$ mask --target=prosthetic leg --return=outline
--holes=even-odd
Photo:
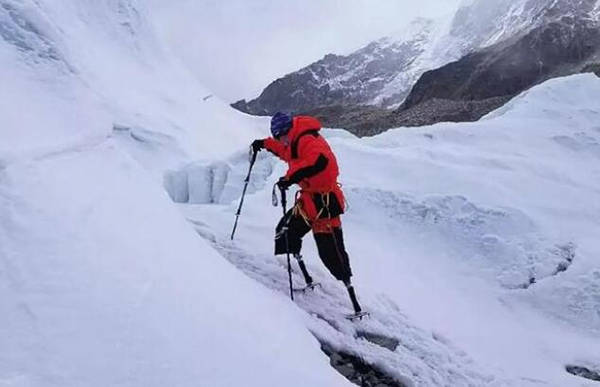
[[[298,254],[294,254],[294,257],[297,261],[302,273],[306,283],[306,287],[297,290],[301,291],[312,290],[316,287],[320,286],[320,284],[319,283],[315,283],[310,275],[307,270],[306,266],[304,262],[301,254],[297,253]]]
[[[368,312],[363,311],[357,299],[355,291],[350,279],[343,282],[344,283],[348,292],[352,305],[354,309],[354,314],[347,315],[346,318],[352,321],[359,319],[360,321],[364,317],[370,316]]]

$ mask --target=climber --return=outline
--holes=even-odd
[[[345,284],[356,316],[366,315],[359,304],[351,281],[352,273],[348,256],[344,244],[340,215],[344,213],[345,206],[344,195],[337,180],[339,173],[337,161],[328,143],[320,134],[321,124],[317,119],[309,116],[293,116],[278,112],[272,117],[271,124],[272,137],[255,140],[251,145],[254,152],[266,149],[288,163],[288,172],[276,182],[281,190],[286,190],[295,183],[301,188],[296,194],[294,205],[279,222],[276,228],[275,255],[290,253],[298,260],[308,286],[313,282],[305,267],[300,254],[303,236],[312,229],[320,258],[331,274]],[[284,232],[287,228],[287,244]]]

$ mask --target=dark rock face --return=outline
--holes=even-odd
[[[306,111],[302,113],[310,115],[318,118],[324,127],[333,128],[343,128],[348,130],[357,135],[367,135],[365,131],[367,129],[377,122],[388,122],[393,112],[388,110],[382,109],[376,107],[363,105],[344,105],[346,106],[335,105]],[[363,127],[363,123],[369,123],[369,127]]]
[[[595,73],[599,78],[600,76],[600,63],[594,63],[586,66],[583,70],[583,72],[591,72]]]
[[[373,136],[393,127],[412,127],[430,125],[439,122],[467,122],[476,121],[486,114],[504,105],[511,97],[498,97],[477,101],[459,101],[435,98],[430,99],[408,109],[400,111],[391,111],[369,106],[336,106],[313,110],[305,113],[319,118],[325,127],[338,128],[343,128],[358,136]]]
[[[600,69],[597,62],[600,55],[600,27],[596,21],[587,18],[570,15],[560,17],[525,33],[468,55],[457,61],[423,74],[401,107],[390,116],[356,123],[354,127],[361,134],[369,135],[391,127],[428,125],[444,121],[452,122],[475,121],[499,107],[521,92],[550,78],[591,71],[599,73]]]
[[[441,98],[432,98],[409,108],[397,112],[390,117],[388,122],[383,123],[390,125],[388,128],[406,126],[405,127],[431,125],[440,122],[471,122],[476,121],[488,113],[502,106],[511,99],[511,96],[499,96],[476,100],[456,100]]]
[[[497,97],[511,97],[534,85],[552,77],[581,72],[590,60],[600,53],[600,29],[592,23],[584,23],[574,18],[566,18],[537,28],[522,37],[514,38],[466,56],[460,60],[424,74],[415,85],[400,111],[404,111],[433,98],[457,101],[479,101]]]
[[[573,375],[581,377],[587,379],[595,381],[600,381],[600,371],[595,371],[588,369],[590,368],[580,366],[568,365],[570,366],[566,366],[566,371]]]
[[[322,351],[330,357],[330,365],[351,382],[359,386],[366,387],[405,387],[405,385],[386,375],[376,367],[366,363],[361,359],[353,355],[334,351],[329,345],[322,345]]]
[[[387,349],[392,352],[396,350],[400,343],[398,339],[390,337],[376,333],[364,331],[357,331],[357,337],[362,338],[370,342],[379,346]]]

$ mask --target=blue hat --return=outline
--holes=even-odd
[[[292,128],[293,122],[292,116],[281,112],[277,112],[271,119],[271,132],[274,137],[279,137],[288,133],[291,128]]]

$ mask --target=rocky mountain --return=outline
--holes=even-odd
[[[360,134],[372,133],[398,125],[414,126],[443,121],[475,120],[504,103],[517,93],[548,78],[584,71],[595,63],[599,45],[597,37],[600,15],[600,0],[476,0],[464,3],[450,19],[436,21],[420,19],[398,34],[379,40],[348,56],[328,55],[320,61],[275,81],[256,99],[249,102],[239,101],[231,106],[250,114],[267,115],[279,110],[307,113],[319,116],[328,126],[348,128]]]
[[[492,2],[480,0],[473,3],[462,5],[452,18],[437,20],[419,18],[403,29],[370,44],[346,56],[329,54],[319,61],[275,81],[268,85],[258,98],[250,101],[241,100],[232,105],[238,109],[252,114],[267,115],[279,110],[304,111],[336,105],[368,105],[388,107],[400,104],[422,73],[458,59],[472,50],[491,44],[531,25],[534,17],[521,9],[515,1],[496,0]],[[527,7],[535,14],[534,7]],[[503,19],[497,15],[506,15]]]
[[[248,102],[244,100],[236,102],[232,106],[242,111],[259,115],[269,115],[276,111],[306,111],[325,106],[336,105],[366,105],[379,104],[386,106],[400,102],[406,97],[408,89],[400,87],[387,94],[388,85],[395,82],[399,75],[410,68],[415,59],[424,53],[435,32],[436,25],[432,19],[416,19],[398,38],[386,37],[370,44],[346,56],[328,54],[322,59],[298,71],[276,80],[267,87],[258,98]]]
[[[555,1],[549,6],[537,8],[538,21],[537,26],[508,39],[469,54],[459,60],[423,74],[414,86],[402,106],[389,117],[376,125],[362,124],[368,126],[424,125],[442,121],[474,121],[500,106],[525,89],[551,78],[583,72],[597,71],[600,60],[600,24],[598,18],[598,2],[590,0],[574,1]]]

